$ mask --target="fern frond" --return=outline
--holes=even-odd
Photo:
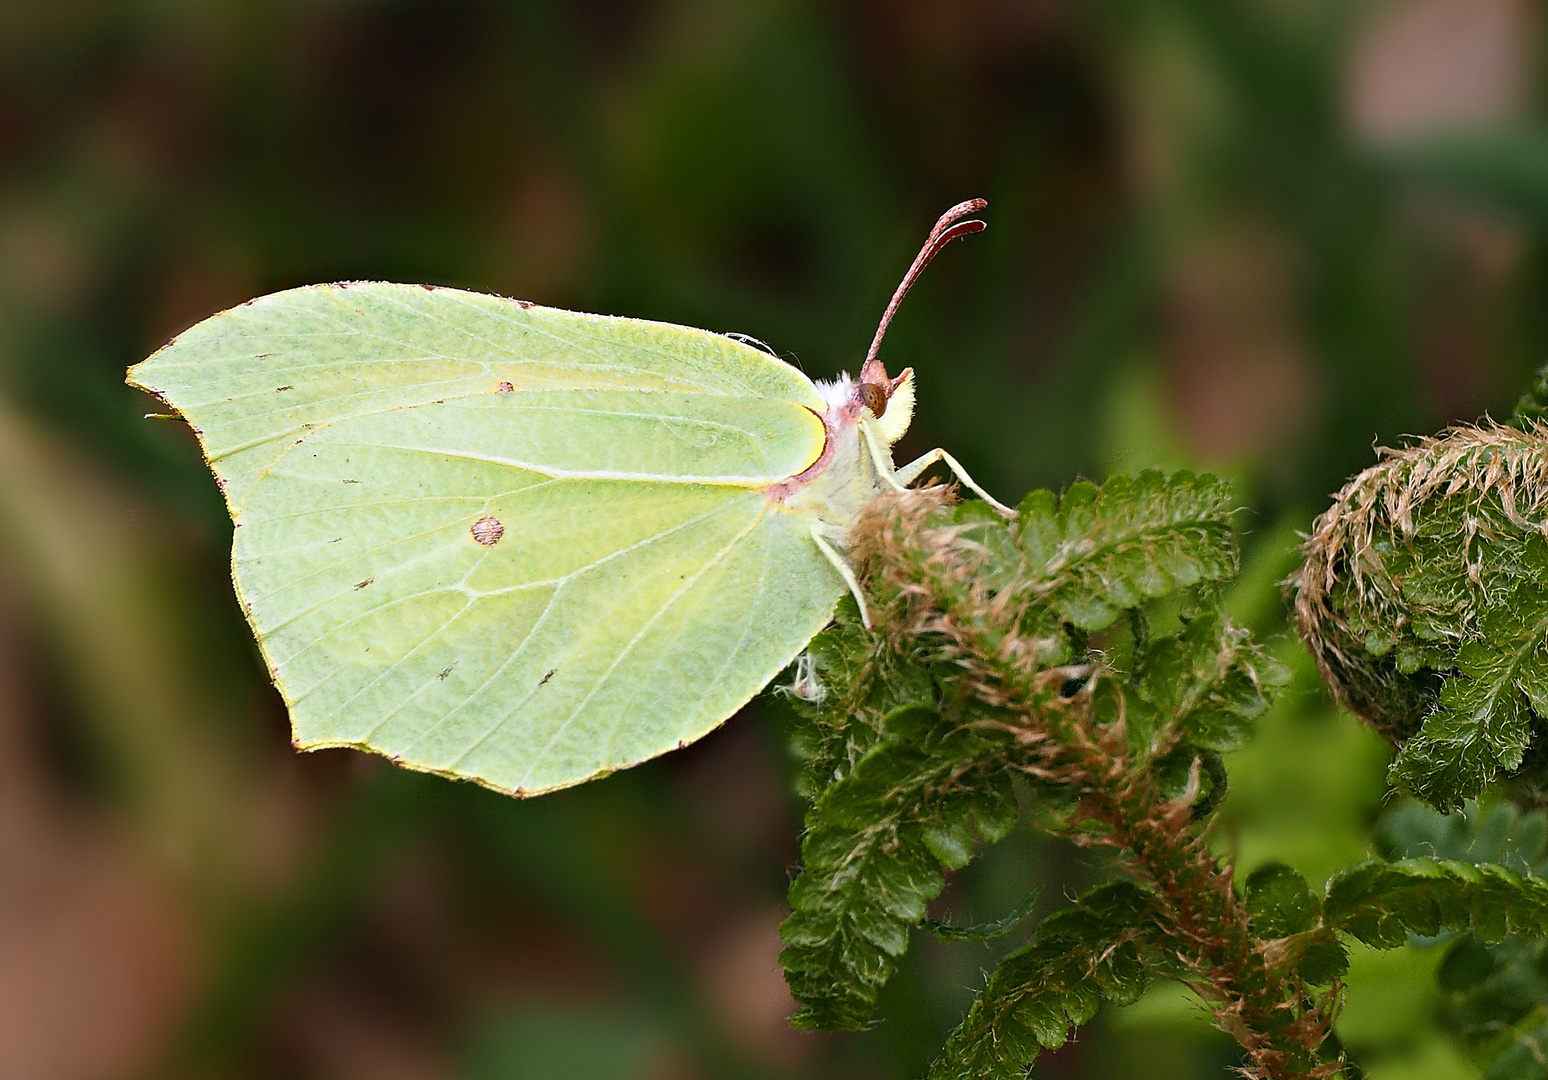
[[[1157,715],[1155,722],[1159,731],[1176,733],[1189,745],[1222,753],[1238,748],[1249,736],[1255,723],[1267,710],[1273,696],[1288,682],[1288,670],[1252,642],[1249,634],[1216,612],[1206,611],[1189,620],[1179,633],[1148,644],[1136,675],[1133,697],[1150,705]]]
[[[1090,632],[1109,626],[1123,610],[1197,584],[1227,579],[1237,573],[1236,550],[1229,519],[1232,507],[1229,485],[1215,477],[1147,470],[1134,477],[1114,476],[1100,487],[1084,482],[1074,484],[1057,500],[1049,491],[1032,492],[1020,506],[1016,532],[1027,560],[1022,585],[1033,598],[1051,605],[1061,619]]]
[[[781,958],[793,994],[803,1007],[793,1020],[798,1026],[837,1030],[862,1028],[868,1021],[877,996],[906,949],[910,929],[924,920],[927,903],[943,888],[942,870],[963,867],[973,856],[975,838],[998,841],[1013,827],[1018,810],[1007,764],[1016,736],[1004,728],[956,726],[930,707],[916,705],[899,708],[885,718],[879,741],[856,762],[852,770],[825,790],[807,816],[808,831],[802,843],[803,870],[789,891],[792,913],[780,930],[786,946]]]
[[[938,919],[924,919],[921,924],[924,929],[944,940],[979,942],[988,941],[1004,936],[1017,928],[1031,912],[1042,895],[1041,888],[1032,891],[1010,912],[998,919],[968,926],[962,926]]]
[[[1386,811],[1376,824],[1375,836],[1379,852],[1389,860],[1423,857],[1502,865],[1525,876],[1548,878],[1548,814],[1541,810],[1524,811],[1510,803],[1498,802],[1487,808],[1470,801],[1460,811],[1444,815],[1419,802],[1407,800]]]
[[[1454,809],[1506,775],[1530,792],[1548,778],[1528,753],[1535,724],[1548,713],[1548,432],[1535,423],[1522,429],[1494,426],[1458,428],[1403,450],[1383,452],[1382,460],[1349,482],[1313,527],[1304,564],[1290,584],[1297,626],[1337,697],[1402,750],[1391,774],[1396,782],[1439,809]]]
[[[1444,681],[1435,710],[1398,756],[1392,769],[1395,781],[1442,812],[1457,809],[1499,775],[1519,769],[1531,740],[1534,716],[1548,716],[1548,593],[1534,583],[1514,589],[1501,603],[1486,610],[1479,624],[1480,639],[1463,645],[1455,657],[1455,671]]]
[[[929,1071],[930,1080],[1019,1080],[1042,1049],[1055,1049],[1065,1042],[1071,1029],[1091,1020],[1103,1000],[1120,1005],[1136,1001],[1154,978],[1157,961],[1151,950],[1153,893],[1131,882],[1114,882],[1092,889],[1075,904],[1043,919],[1029,943],[1002,959],[962,1023],[949,1038],[942,1056]]]
[[[1508,932],[1533,938],[1548,935],[1548,882],[1520,875],[1504,867],[1449,860],[1407,859],[1396,862],[1371,860],[1341,872],[1330,881],[1323,905],[1324,924],[1375,947],[1394,948],[1406,943],[1410,935],[1433,936],[1443,931],[1470,931],[1486,942],[1499,942]]]
[[[1509,937],[1490,945],[1471,935],[1461,935],[1449,945],[1437,973],[1442,1022],[1464,1044],[1487,1078],[1548,1079],[1548,974],[1548,941]],[[1459,813],[1444,815],[1412,801],[1387,812],[1377,824],[1378,843],[1393,857],[1427,855],[1476,863],[1498,863],[1526,876],[1543,877],[1548,870],[1548,816],[1541,810],[1526,812],[1502,802],[1485,809],[1471,802]]]
[[[1249,912],[1205,840],[1204,826],[1226,783],[1218,753],[1240,745],[1284,678],[1283,670],[1220,612],[1215,585],[1237,569],[1228,488],[1214,478],[1151,472],[1029,497],[1011,525],[973,502],[957,506],[938,488],[903,492],[873,499],[854,528],[849,549],[867,589],[874,634],[844,625],[814,641],[809,662],[828,692],[802,708],[803,789],[812,799],[781,957],[805,1027],[862,1028],[945,876],[1010,829],[1017,811],[1013,778],[1024,778],[1040,810],[1039,826],[1119,849],[1125,876],[1041,924],[1031,944],[1003,961],[938,1063],[935,1076],[1013,1076],[1041,1047],[1056,1046],[1104,1000],[1130,1000],[1168,962],[1212,1003],[1218,1024],[1244,1041],[1254,1077],[1327,1075],[1316,1054],[1327,1026],[1316,997],[1299,994],[1308,972],[1330,980],[1343,959],[1336,942],[1305,935],[1276,947],[1273,968],[1255,950]],[[1151,601],[1174,596],[1163,634],[1150,627]]]

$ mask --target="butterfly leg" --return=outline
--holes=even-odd
[[[840,552],[830,544],[824,534],[843,535],[842,531],[819,521],[811,524],[811,534],[815,544],[840,574],[857,603],[862,623],[869,630],[871,626],[867,604],[857,579],[852,568]]]
[[[941,448],[934,449],[900,468],[893,467],[881,449],[869,424],[862,424],[862,431],[870,448],[879,475],[889,484],[898,490],[902,490],[928,468],[938,462],[944,462],[963,483],[998,512],[1009,518],[1016,518],[1016,511],[1001,503],[988,493],[973,479],[953,456]]]

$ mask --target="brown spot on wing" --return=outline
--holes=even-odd
[[[482,546],[491,547],[497,543],[503,535],[505,530],[502,522],[495,517],[486,515],[474,522],[470,529],[473,539]]]

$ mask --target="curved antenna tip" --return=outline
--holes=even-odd
[[[924,269],[945,246],[957,238],[983,231],[988,226],[979,219],[962,220],[988,207],[987,199],[975,198],[958,203],[947,211],[938,219],[909,269],[895,291],[881,319],[861,370],[863,381],[881,383],[887,381],[886,369],[877,358],[880,346],[889,325],[899,306]]]

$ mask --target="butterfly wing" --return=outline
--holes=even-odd
[[[197,429],[237,525],[232,559],[237,590],[290,711],[298,746],[362,746],[411,765],[529,794],[564,786],[643,760],[704,735],[764,686],[829,619],[843,584],[812,544],[805,519],[765,500],[760,487],[806,468],[822,450],[821,402],[804,376],[761,352],[700,330],[542,309],[478,294],[378,284],[294,289],[205,320],[133,371],[130,380],[163,396]]]

